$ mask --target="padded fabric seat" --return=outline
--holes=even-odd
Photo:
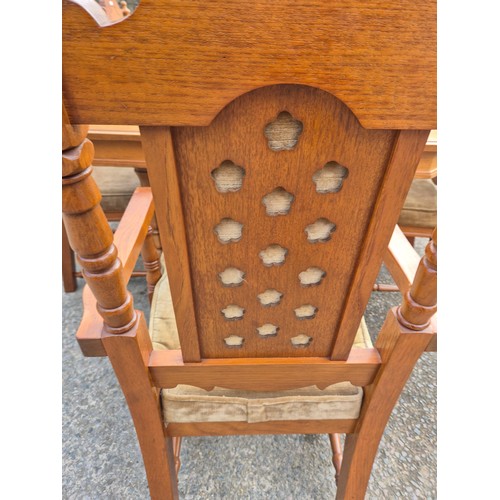
[[[404,204],[398,223],[402,227],[407,226],[434,229],[437,225],[437,186],[429,179],[415,179],[412,183],[411,187]]]
[[[134,191],[140,184],[139,180],[133,168],[123,167],[108,167],[100,166],[94,168],[92,174],[101,192],[102,196],[101,205],[105,213],[123,213],[125,210]]]
[[[329,386],[321,391],[316,386],[277,392],[260,392],[226,389],[217,387],[210,391],[188,385],[180,385],[172,389],[162,389],[163,415],[165,422],[191,423],[196,422],[224,422],[235,421],[258,422],[282,420],[321,419],[353,419],[358,417],[362,401],[363,391],[361,387],[356,387],[347,381]],[[153,348],[159,350],[180,348],[174,313],[166,271],[156,285],[151,305],[150,324],[149,330],[152,338]],[[372,343],[363,317],[355,339],[354,348],[372,348]]]

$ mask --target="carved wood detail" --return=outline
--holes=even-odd
[[[431,319],[437,310],[437,227],[433,233],[432,237],[425,249],[425,254],[422,258],[418,266],[412,286],[404,295],[402,304],[398,309],[398,319],[403,326],[412,330],[417,331],[423,330],[430,325]]]
[[[126,289],[121,263],[117,256],[117,251],[113,243],[113,234],[100,205],[101,197],[100,191],[91,175],[93,154],[93,145],[83,135],[82,128],[77,136],[73,127],[63,122],[63,144],[73,146],[62,151],[63,172],[62,185],[62,203],[63,219],[71,248],[75,251],[78,261],[82,268],[82,273],[97,300],[97,310],[103,318],[105,329],[111,333],[120,334],[128,331],[135,325],[137,318],[133,305],[133,298]],[[75,146],[76,137],[82,141]]]
[[[339,478],[342,462],[343,456],[343,452],[340,440],[340,437],[338,433],[331,433],[333,434],[328,434],[330,442],[332,449],[332,460],[335,470],[335,481],[337,482]]]

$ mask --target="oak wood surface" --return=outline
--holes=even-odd
[[[336,420],[305,420],[283,421],[274,421],[253,423],[241,422],[214,422],[192,423],[169,423],[166,427],[166,434],[170,436],[204,436],[274,434],[310,434],[333,433],[346,433],[353,432],[355,428],[357,419],[338,419]]]
[[[244,95],[226,107],[208,127],[184,127],[171,129],[178,171],[195,299],[198,334],[203,358],[328,356],[332,349],[332,337],[344,308],[344,300],[357,265],[366,265],[358,256],[396,134],[390,131],[368,131],[362,128],[346,106],[326,92],[306,87],[285,85],[263,88]],[[285,110],[304,127],[294,149],[279,152],[271,150],[263,130]],[[245,169],[243,184],[239,192],[219,193],[210,173],[225,160],[230,160]],[[340,191],[333,193],[317,193],[312,176],[332,160],[349,169]],[[279,186],[294,196],[289,214],[274,217],[267,215],[262,199]],[[238,242],[222,244],[214,232],[214,227],[227,217],[243,224],[242,237]],[[334,223],[336,228],[329,241],[313,243],[307,241],[306,227],[322,217]],[[258,254],[272,244],[278,244],[288,251],[283,266],[265,267]],[[246,273],[241,287],[222,287],[217,275],[228,267],[235,267]],[[327,273],[318,286],[304,287],[299,283],[299,274],[314,265]],[[268,288],[284,293],[280,305],[264,308],[256,297]],[[231,303],[245,308],[243,320],[226,321],[220,311]],[[317,307],[316,316],[310,320],[297,320],[293,311],[306,303]],[[255,329],[265,323],[279,326],[278,335],[262,339]],[[223,339],[233,334],[244,337],[242,349],[227,349]],[[300,350],[289,341],[300,333],[312,337],[311,345]],[[363,311],[353,309],[351,327],[356,334]],[[370,262],[376,261],[376,248],[370,254]],[[172,217],[167,224],[179,224]],[[397,199],[392,205],[397,211]]]
[[[174,499],[178,498],[177,484],[173,446],[171,438],[165,439],[159,398],[159,394],[154,388],[148,375],[146,362],[152,347],[144,317],[142,313],[138,313],[138,321],[132,329],[122,335],[104,334],[102,341],[128,404],[141,449],[147,476],[150,496],[154,500],[167,498]]]
[[[353,343],[358,322],[365,309],[369,299],[372,287],[380,268],[385,250],[389,242],[412,181],[414,173],[428,136],[429,131],[400,131],[397,135],[385,173],[384,179],[371,215],[370,224],[367,230],[359,256],[355,275],[350,285],[350,289],[345,299],[346,303],[342,319],[338,328],[332,353],[332,359],[346,359]]]
[[[365,394],[362,409],[354,431],[346,436],[342,465],[339,478],[336,499],[356,499],[363,500],[379,443],[390,415],[415,364],[433,337],[432,330],[426,330],[416,333],[401,326],[397,319],[395,307],[388,314],[385,322],[377,339],[376,347],[380,352],[383,364],[372,385],[365,389]]]
[[[199,342],[198,342],[194,300],[192,292],[191,276],[184,224],[183,206],[179,191],[176,161],[173,152],[172,140],[169,127],[141,127],[141,134],[147,162],[148,174],[151,183],[153,195],[156,201],[156,217],[162,245],[166,256],[165,260],[178,330],[184,359],[189,362],[199,361],[201,357]]]
[[[150,125],[207,125],[228,102],[248,91],[266,85],[284,83],[309,85],[321,88],[335,95],[350,107],[365,127],[392,129],[436,129],[436,1],[424,0],[369,0],[328,2],[309,0],[298,3],[291,0],[211,1],[209,9],[203,0],[143,0],[133,14],[123,21],[102,29],[79,5],[63,0],[63,92],[71,123]],[[99,93],[95,89],[96,75],[99,75]]]
[[[402,304],[398,309],[398,314],[399,320],[405,327],[416,331],[423,330],[429,326],[432,319],[437,310],[437,227],[433,233],[432,237],[425,249],[425,254],[418,266],[414,279],[410,288],[404,295]]]
[[[349,381],[358,386],[368,385],[373,379],[379,367],[380,359],[375,349],[352,349],[347,361],[332,361],[327,358],[269,358],[209,359],[196,363],[183,363],[181,350],[170,350],[152,351],[149,362],[149,372],[158,387],[170,388],[180,384],[194,385],[209,390],[216,386],[246,390],[264,391],[285,390],[315,385],[321,389],[338,382]]]
[[[136,189],[114,235],[114,243],[118,251],[118,257],[122,263],[123,269],[123,277],[126,284],[129,280],[142,247],[143,242],[147,235],[148,225],[154,210],[154,206],[150,188],[141,187]],[[103,321],[96,309],[96,300],[87,284],[82,293],[83,307],[83,316],[76,335],[77,340],[84,355],[93,357],[106,355],[101,338],[103,326]]]

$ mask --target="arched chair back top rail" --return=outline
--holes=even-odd
[[[350,432],[341,472],[337,498],[363,498],[379,440],[391,411],[417,359],[434,337],[436,248],[432,241],[422,263],[395,227],[430,130],[435,128],[435,3],[428,1],[292,1],[221,2],[142,0],[137,9],[124,20],[102,28],[79,4],[63,0],[63,219],[89,289],[84,292],[85,314],[77,337],[86,355],[108,355],[127,399],[140,442],[152,498],[176,497],[172,442],[164,436],[228,433],[289,432]],[[320,389],[344,381],[367,388],[359,418],[277,422],[228,422],[163,423],[158,389],[185,384],[208,389],[216,387],[255,391],[278,391],[315,385]],[[86,124],[139,124],[151,188],[137,188],[113,238],[99,203],[101,196],[90,174],[94,148],[86,136]],[[127,283],[155,210],[181,348],[154,352],[141,311],[135,311]],[[374,348],[353,349],[356,334],[383,258],[406,297],[400,309],[390,311]],[[152,244],[147,254],[150,287],[160,278]]]

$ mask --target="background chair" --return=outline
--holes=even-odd
[[[143,117],[141,130],[168,275],[179,345],[170,328],[167,343],[152,323],[152,341],[168,348],[154,351],[144,320],[125,288],[154,210],[148,189],[136,190],[113,240],[99,204],[99,194],[88,167],[92,159],[83,129],[70,121],[96,121],[121,107],[106,108],[106,100],[91,108],[85,90],[86,46],[77,41],[95,39],[98,28],[82,21],[83,13],[72,4],[65,4],[65,74],[68,103],[63,113],[63,213],[71,244],[76,251],[89,286],[86,312],[78,338],[84,354],[109,356],[129,404],[143,454],[152,498],[176,497],[175,456],[179,436],[216,433],[297,432],[349,433],[339,477],[338,498],[363,498],[380,437],[395,402],[417,359],[435,337],[431,319],[435,311],[435,247],[432,243],[401,308],[390,312],[373,350],[360,329],[363,311],[434,119],[433,87],[419,86],[418,116],[408,116],[391,92],[385,117],[379,117],[381,103],[370,102],[370,92],[363,92],[363,107],[357,109],[354,96],[361,94],[359,87],[345,88],[344,100],[366,121],[364,129],[347,106],[329,92],[308,86],[322,74],[327,87],[330,68],[322,68],[320,53],[308,44],[309,57],[296,60],[316,64],[316,74],[301,73],[300,84],[267,86],[248,93],[242,92],[221,110],[212,111],[211,120],[192,112],[200,105],[192,86],[189,112],[180,97],[187,86],[169,87],[168,107],[157,101]],[[220,386],[237,392],[247,410],[242,421],[218,404],[215,423],[213,407],[200,419],[200,405],[190,409],[181,385],[199,388],[201,398],[211,397],[202,391]],[[406,291],[416,267],[414,256],[396,232],[389,248],[396,279]],[[130,26],[123,23],[111,36],[98,32],[101,43],[124,43],[120,38],[150,26],[164,10],[152,2]],[[301,396],[316,406],[326,398],[337,409],[313,418]],[[243,12],[223,12],[232,22],[245,24],[244,14],[259,19],[261,4]],[[380,13],[377,22],[389,23],[395,14],[407,22],[410,13],[398,6]],[[283,398],[296,409],[267,414],[265,401]],[[264,68],[251,74],[265,75],[269,57],[257,50],[251,62]],[[334,46],[341,55],[345,50],[342,24],[328,26],[339,38]],[[428,19],[419,18],[422,37],[434,33],[431,8]],[[143,83],[140,108],[153,103],[147,86],[155,81],[154,76]],[[138,69],[152,52],[147,43],[134,54]],[[348,381],[350,394],[329,394],[332,384]],[[395,67],[383,58],[378,66],[370,55],[369,66],[391,73]],[[361,33],[370,32],[372,16],[360,17],[357,26]],[[129,123],[137,120],[137,109],[125,107],[122,119]],[[323,393],[285,393],[315,384]],[[253,404],[247,391],[263,391],[267,394]],[[101,77],[113,79],[114,66],[107,63]],[[249,73],[240,60],[240,82]],[[225,90],[222,81],[212,96],[222,96]],[[420,54],[424,38],[410,48]],[[179,27],[174,23],[169,26],[162,20],[165,33]],[[234,319],[246,315],[236,332]],[[195,18],[203,25],[202,4]],[[184,125],[179,127],[156,126],[160,122]],[[307,21],[313,25],[318,19],[313,11]],[[160,323],[172,322],[172,316],[162,316]],[[398,23],[398,34],[404,38],[403,23]],[[361,407],[360,387],[367,387]],[[85,108],[77,105],[80,98],[87,100]],[[402,66],[394,74],[408,75]],[[154,292],[165,299],[160,291],[160,280]],[[244,34],[234,25],[236,38]],[[396,254],[404,249],[404,263]],[[433,68],[434,59],[431,53],[428,68]],[[289,24],[280,20],[277,30]],[[160,65],[157,75],[166,78]],[[78,72],[78,86],[71,85]],[[283,423],[283,416],[296,417]],[[332,436],[334,449],[339,442]]]
[[[109,222],[118,222],[121,218],[135,189],[139,186],[149,186],[146,167],[141,145],[138,127],[128,126],[101,126],[97,125],[90,127],[88,137],[94,145],[95,151],[93,176],[96,181],[102,196],[101,206]],[[62,245],[62,268],[63,286],[66,293],[73,292],[77,286],[77,279],[82,277],[81,272],[76,270],[74,254],[69,244],[63,224]],[[161,250],[160,242],[155,218],[153,217],[152,224],[153,238],[157,249]],[[145,276],[145,271],[135,270],[133,276]]]

